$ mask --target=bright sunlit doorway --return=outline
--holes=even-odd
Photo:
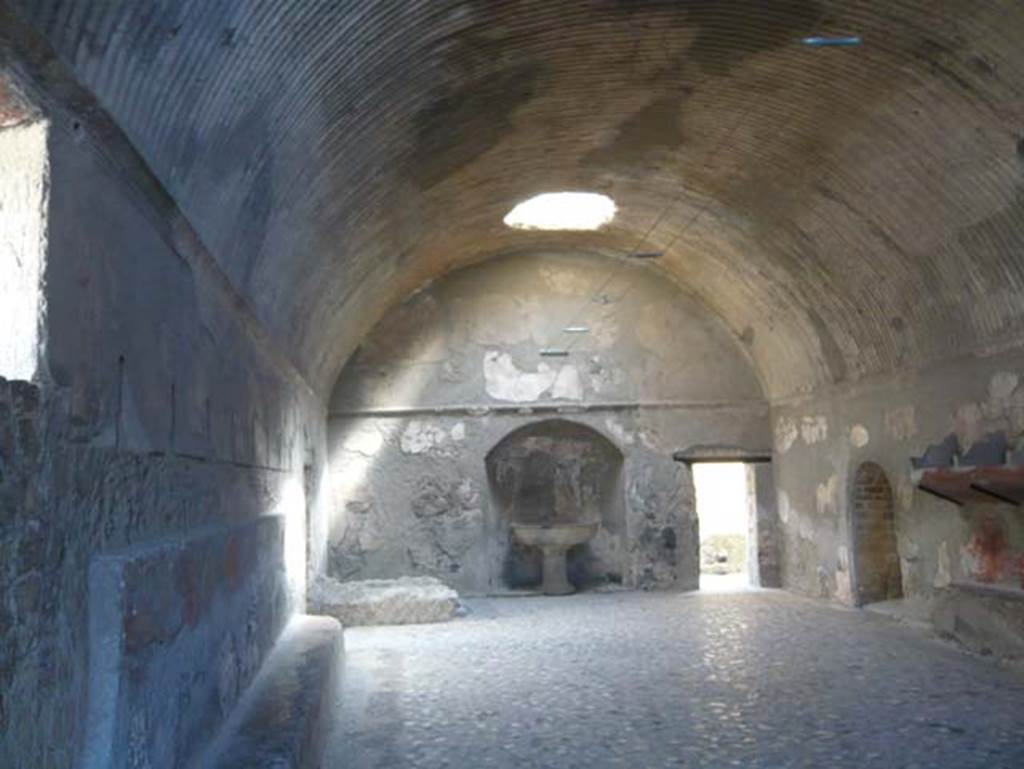
[[[742,590],[750,586],[748,559],[750,539],[753,530],[751,524],[751,499],[747,465],[742,463],[724,462],[693,463],[692,468],[700,535],[700,589],[710,591]]]

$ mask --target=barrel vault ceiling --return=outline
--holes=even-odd
[[[770,396],[775,398],[916,366],[968,351],[1017,345],[1024,331],[1024,5],[1017,0],[432,0],[139,0],[7,0],[114,117],[185,212],[214,256],[283,348],[320,391],[327,392],[346,358],[386,308],[443,271],[491,256],[536,248],[620,255],[636,248],[665,251],[658,266],[701,300],[748,348]],[[515,203],[538,192],[592,190],[610,195],[620,208],[615,223],[597,233],[531,233],[506,229],[501,219]],[[863,46],[815,49],[799,41],[812,34],[860,34]]]

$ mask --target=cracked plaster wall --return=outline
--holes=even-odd
[[[341,580],[431,574],[470,594],[508,589],[501,567],[509,546],[507,526],[489,490],[484,456],[514,429],[555,417],[594,429],[623,454],[622,505],[625,517],[624,537],[601,528],[597,547],[617,564],[617,575],[626,585],[643,587],[696,586],[698,569],[695,509],[689,471],[671,460],[671,452],[685,445],[719,443],[755,448],[769,445],[767,410],[756,378],[737,341],[695,301],[649,267],[582,254],[531,253],[508,257],[456,272],[416,293],[385,319],[363,343],[340,378],[331,401],[329,445],[333,482],[328,571]],[[569,358],[541,358],[540,348],[574,345]],[[586,324],[592,331],[577,338],[559,333],[564,326]]]
[[[783,531],[783,580],[787,588],[849,604],[854,601],[850,505],[852,477],[861,462],[874,461],[884,469],[893,491],[897,540],[904,595],[928,600],[951,583],[989,581],[1020,591],[1019,565],[1024,548],[1024,519],[1018,509],[1005,504],[969,503],[961,508],[919,490],[912,484],[910,457],[922,455],[926,447],[955,432],[963,452],[988,432],[1004,431],[1012,446],[1024,436],[1024,357],[1012,352],[984,359],[963,358],[926,369],[834,391],[818,397],[774,406],[772,418],[776,453],[775,469],[779,513]],[[995,565],[987,561],[986,546],[993,537],[999,540],[1003,551]]]

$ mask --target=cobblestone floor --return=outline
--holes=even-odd
[[[775,591],[713,594],[586,594],[563,598],[515,598],[471,601],[472,615],[452,624],[398,628],[358,628],[346,631],[346,663],[326,767],[459,767],[653,768],[658,767],[947,767],[951,769],[1024,767],[1024,677],[987,660],[972,657],[885,618],[866,613],[840,610]]]

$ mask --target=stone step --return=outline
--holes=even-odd
[[[194,769],[250,769],[256,767],[273,767],[277,769],[317,769],[321,764],[324,737],[333,705],[343,647],[342,626],[334,618],[300,615],[290,621],[255,680],[215,740]]]

